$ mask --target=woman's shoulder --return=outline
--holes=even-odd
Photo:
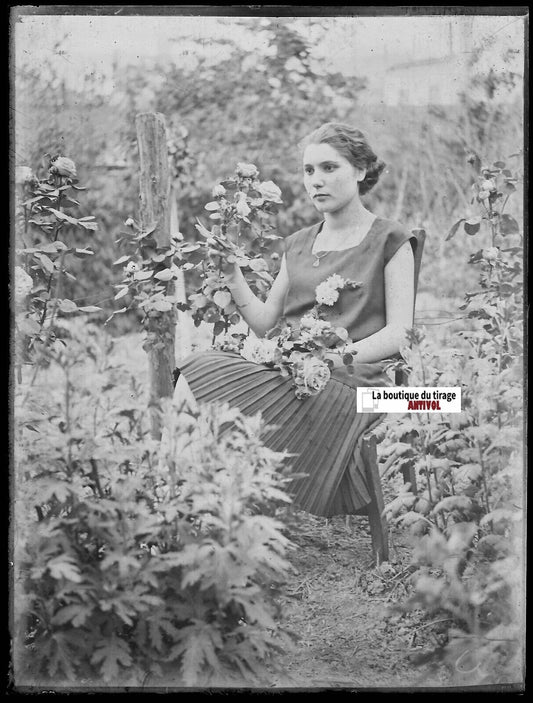
[[[387,218],[379,218],[380,220],[381,232],[385,263],[389,261],[403,244],[410,241],[414,250],[416,246],[416,240],[410,230],[403,224],[395,220]]]
[[[405,234],[410,235],[410,233],[406,226],[399,222],[395,220],[384,217],[378,216],[378,224],[379,224],[384,235],[394,234],[395,233],[405,235]]]

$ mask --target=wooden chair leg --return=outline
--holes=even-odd
[[[371,500],[370,504],[366,507],[369,520],[373,555],[378,564],[389,560],[389,552],[387,522],[383,515],[384,503],[377,458],[376,440],[375,436],[371,436],[363,438],[362,449],[362,457],[364,464]]]
[[[403,475],[404,483],[410,483],[412,495],[417,495],[417,484],[415,467],[413,462],[409,460],[409,463],[403,466],[401,470]]]

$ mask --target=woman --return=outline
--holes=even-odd
[[[289,484],[295,504],[306,511],[323,516],[355,513],[370,501],[360,457],[362,436],[381,419],[378,415],[356,413],[356,386],[379,386],[390,385],[384,372],[385,360],[398,354],[412,321],[414,298],[414,257],[410,235],[398,224],[372,214],[362,203],[360,197],[377,182],[384,166],[377,158],[360,131],[341,123],[327,123],[306,137],[303,156],[304,186],[323,220],[286,238],[280,270],[265,302],[260,301],[250,290],[240,269],[235,265],[225,272],[228,287],[243,318],[258,336],[263,336],[282,316],[294,326],[314,305],[316,286],[334,273],[362,284],[357,289],[344,289],[331,310],[337,325],[347,329],[353,342],[351,349],[355,354],[354,373],[349,375],[338,355],[330,354],[335,366],[326,388],[317,395],[301,400],[295,397],[292,379],[281,376],[277,370],[245,360],[236,354],[211,351],[188,357],[182,364],[175,394],[176,399],[202,402],[227,401],[247,414],[261,412],[266,423],[275,427],[265,437],[266,444],[273,449],[293,453],[292,470],[301,476]]]

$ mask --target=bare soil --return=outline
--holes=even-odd
[[[382,688],[395,689],[446,685],[445,675],[415,663],[422,652],[435,645],[433,628],[421,612],[398,613],[393,605],[406,597],[409,589],[409,548],[393,538],[390,561],[377,567],[373,564],[367,519],[362,517],[324,519],[298,512],[287,523],[289,536],[296,546],[289,557],[295,569],[285,589],[282,604],[286,624],[298,637],[293,652],[286,657],[286,673],[272,683],[276,687],[301,689],[362,688]]]

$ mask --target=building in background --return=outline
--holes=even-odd
[[[521,18],[510,17],[488,18],[462,16],[440,18],[438,30],[430,36],[422,32],[418,36],[415,31],[410,34],[411,47],[407,50],[391,51],[386,44],[380,52],[376,50],[370,61],[360,61],[368,65],[368,88],[361,96],[361,103],[371,105],[381,104],[391,106],[448,106],[458,104],[463,93],[471,88],[472,78],[477,74],[487,74],[491,71],[513,71],[519,79],[514,89],[501,91],[495,98],[512,102],[522,93],[523,61],[523,24],[519,23]],[[502,62],[505,54],[507,64]]]

